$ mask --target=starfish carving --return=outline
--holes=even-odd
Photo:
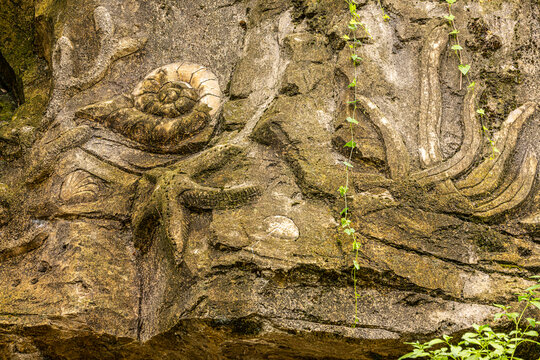
[[[439,135],[440,131],[442,108],[439,73],[440,57],[447,45],[448,35],[443,26],[437,26],[431,31],[424,45],[421,55],[421,83],[419,129],[419,154],[422,170],[411,171],[409,154],[406,148],[402,137],[392,121],[367,97],[357,96],[358,103],[381,133],[385,145],[387,161],[392,179],[410,177],[422,185],[433,185],[441,194],[457,194],[472,205],[474,215],[481,218],[492,218],[516,207],[523,203],[532,191],[538,165],[537,154],[531,149],[527,149],[518,174],[507,186],[502,187],[505,165],[516,145],[520,130],[536,109],[536,103],[528,102],[511,112],[494,137],[495,147],[500,150],[471,170],[476,159],[480,157],[483,149],[482,126],[476,115],[476,101],[481,89],[469,89],[465,99],[462,119],[464,132],[461,147],[454,155],[447,159],[443,159]]]
[[[173,245],[177,264],[181,263],[184,244],[189,228],[189,211],[239,207],[259,195],[259,187],[245,184],[227,188],[217,188],[200,185],[192,179],[206,172],[217,170],[242,152],[240,147],[229,145],[219,145],[200,152],[214,135],[222,100],[222,95],[217,77],[202,65],[180,62],[165,65],[154,70],[138,83],[132,93],[86,106],[75,113],[78,118],[94,121],[132,141],[132,145],[153,153],[195,154],[167,168],[158,168],[145,173],[140,181],[132,218],[136,247],[145,252],[149,247],[156,230],[168,238]]]
[[[161,229],[163,235],[167,237],[174,246],[175,259],[177,264],[181,263],[184,244],[189,228],[189,210],[204,210],[232,208],[244,205],[259,196],[261,190],[257,186],[246,184],[238,185],[227,188],[219,188],[204,186],[197,183],[192,179],[203,173],[216,170],[220,168],[242,152],[241,148],[231,145],[218,145],[180,162],[169,168],[163,168],[155,169],[146,173],[140,183],[132,218],[135,239],[135,246],[143,252],[147,250],[152,240],[153,232],[157,229]]]

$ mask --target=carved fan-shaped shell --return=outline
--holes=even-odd
[[[100,181],[92,175],[85,171],[81,170],[77,170],[69,174],[65,179],[60,190],[60,198],[63,202],[71,204],[91,202],[97,200],[100,186]]]
[[[221,107],[222,95],[218,80],[212,72],[203,66],[189,63],[174,63],[163,66],[152,71],[140,82],[136,85],[130,96],[120,96],[108,101],[102,102],[85,107],[76,112],[77,117],[93,120],[104,124],[113,130],[140,144],[149,151],[165,153],[192,153],[199,150],[210,140],[217,122],[217,115]]]

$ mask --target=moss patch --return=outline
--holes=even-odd
[[[39,56],[40,44],[36,37],[35,20],[35,1],[24,0],[16,2],[7,2],[3,5],[0,15],[0,49],[8,63],[22,80],[25,102],[16,109],[0,99],[0,122],[8,122],[0,128],[0,138],[17,141],[13,136],[20,127],[27,126],[37,127],[47,104],[49,90],[50,78],[44,58]],[[55,4],[59,1],[52,1],[49,5],[45,4],[42,8]]]

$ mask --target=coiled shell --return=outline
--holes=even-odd
[[[189,63],[174,63],[163,66],[152,71],[140,82],[135,87],[130,96],[120,96],[108,101],[102,102],[85,107],[76,112],[77,117],[93,120],[102,123],[113,130],[142,145],[146,150],[165,153],[191,153],[199,150],[210,140],[217,122],[217,116],[221,107],[222,95],[217,78],[213,73],[203,66]]]

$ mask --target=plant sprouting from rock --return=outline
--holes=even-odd
[[[471,65],[464,62],[463,53],[462,55],[463,48],[461,45],[459,36],[460,32],[456,26],[455,20],[456,18],[452,11],[452,5],[458,1],[456,0],[446,0],[448,7],[448,14],[443,17],[448,21],[451,28],[449,35],[452,39],[452,43],[451,48],[454,52],[459,62],[458,69],[460,72],[460,90],[463,85],[463,77],[465,76],[468,84],[468,88],[473,92],[475,89],[476,82],[470,80],[469,73],[471,69]],[[489,158],[493,158],[495,154],[499,152],[493,140],[489,135],[489,129],[485,124],[485,110],[480,108],[476,111],[480,118],[482,126],[482,131],[490,146],[492,154]]]
[[[359,295],[357,289],[357,272],[360,268],[359,261],[359,251],[362,246],[352,222],[348,202],[348,196],[350,177],[350,173],[353,167],[352,158],[357,145],[354,135],[354,126],[359,123],[355,118],[357,107],[357,91],[356,86],[358,71],[358,64],[362,59],[358,54],[358,50],[363,44],[358,32],[365,34],[369,37],[372,38],[366,27],[361,20],[361,18],[357,11],[357,3],[353,0],[346,0],[349,9],[350,17],[348,24],[348,34],[343,37],[347,44],[350,50],[350,56],[354,69],[354,73],[352,81],[348,85],[348,89],[351,89],[353,94],[352,99],[346,103],[352,111],[351,115],[346,118],[347,123],[350,133],[350,140],[344,145],[350,150],[347,161],[342,162],[345,168],[346,178],[345,185],[340,186],[338,190],[344,201],[344,207],[340,213],[343,232],[352,240],[352,246],[354,253],[352,276],[354,286],[355,306],[355,311],[354,324],[358,323],[358,299]]]
[[[532,277],[538,279],[538,283],[526,289],[523,293],[518,295],[518,301],[523,304],[521,311],[515,313],[510,306],[494,304],[503,311],[496,314],[493,320],[505,319],[511,322],[511,329],[507,332],[497,332],[488,325],[473,325],[474,331],[463,334],[460,342],[454,343],[451,336],[443,335],[442,339],[437,338],[424,343],[417,342],[407,343],[413,346],[414,350],[398,359],[426,358],[436,360],[474,360],[478,359],[517,360],[525,360],[514,355],[520,345],[527,343],[540,346],[538,339],[539,334],[535,329],[540,325],[539,321],[531,317],[525,317],[529,308],[540,308],[540,275]]]

